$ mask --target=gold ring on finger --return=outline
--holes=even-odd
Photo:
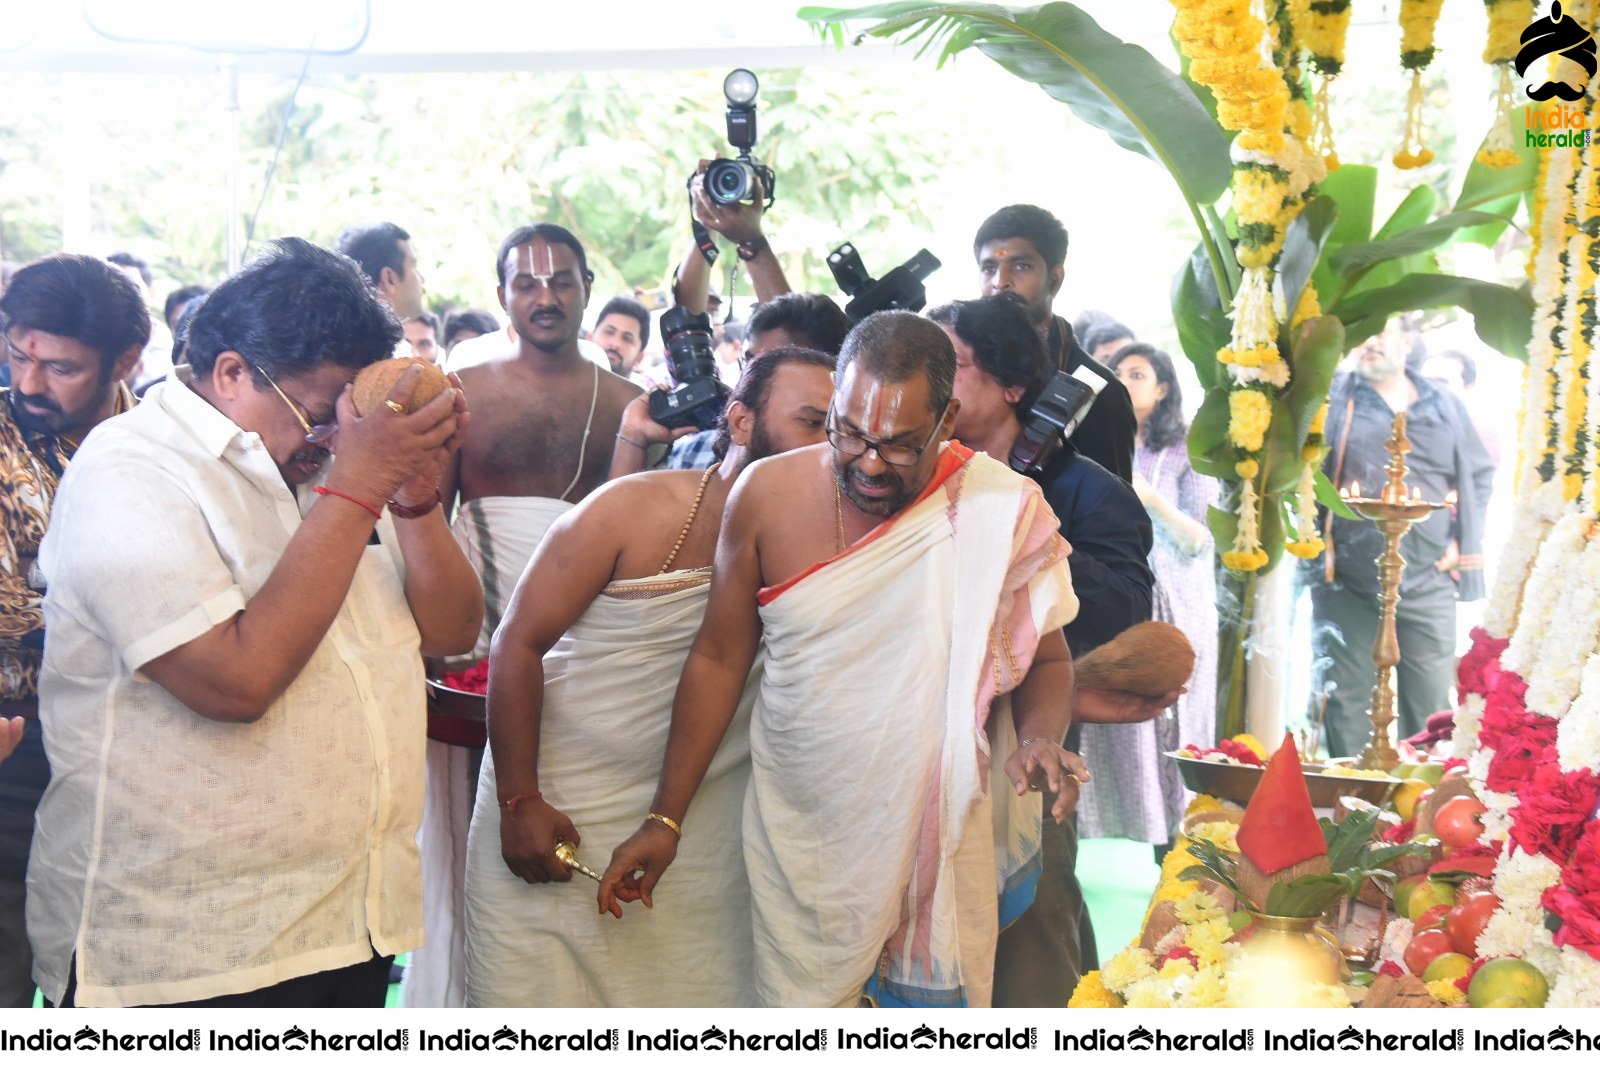
[[[389,409],[397,414],[405,414],[405,409],[403,405],[392,399],[385,399],[384,403]]]

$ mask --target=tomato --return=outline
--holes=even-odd
[[[1477,943],[1491,915],[1501,907],[1501,901],[1495,893],[1482,891],[1469,894],[1447,914],[1445,925],[1445,930],[1455,951],[1476,959]]]
[[[1452,944],[1446,932],[1440,929],[1430,929],[1416,933],[1403,955],[1405,965],[1412,974],[1420,977],[1426,970],[1429,964],[1439,955],[1452,951]]]
[[[1447,847],[1462,848],[1476,842],[1483,831],[1481,816],[1487,808],[1473,797],[1461,795],[1444,802],[1435,813],[1433,819],[1434,832]]]
[[[1446,918],[1455,906],[1451,904],[1436,904],[1426,909],[1414,922],[1414,930],[1419,931],[1435,928],[1441,928],[1445,926]]]

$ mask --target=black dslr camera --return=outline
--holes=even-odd
[[[1009,467],[1020,473],[1040,472],[1046,468],[1055,455],[1073,434],[1106,384],[1103,378],[1083,366],[1070,373],[1058,371],[1052,376],[1029,412],[1021,432],[1015,440],[1009,455]]]
[[[691,313],[682,306],[676,306],[665,312],[660,321],[660,329],[665,342],[667,360],[676,385],[672,390],[651,392],[648,403],[650,418],[668,429],[692,425],[703,430],[715,427],[731,391],[718,377],[709,315]]]
[[[736,159],[717,158],[709,164],[704,177],[704,189],[714,202],[724,204],[755,200],[758,179],[766,206],[770,206],[774,198],[775,176],[772,169],[755,158],[750,152],[757,140],[756,99],[760,86],[755,75],[747,69],[737,68],[725,78],[723,89],[727,105],[726,120],[728,142],[739,151]]]
[[[923,281],[942,264],[926,249],[921,250],[903,264],[893,269],[881,279],[874,280],[867,272],[857,250],[847,241],[828,255],[827,262],[839,287],[852,298],[845,310],[851,321],[857,322],[878,311],[894,309],[919,311],[926,305],[926,292]]]

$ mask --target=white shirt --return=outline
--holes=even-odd
[[[422,943],[419,859],[415,839],[421,815],[425,718],[420,636],[404,597],[397,552],[369,546],[337,617],[299,676],[255,724],[223,723],[200,717],[137,669],[232,617],[262,588],[301,522],[302,511],[257,435],[242,430],[179,380],[156,386],[135,410],[101,425],[80,450],[60,488],[39,560],[50,584],[44,610],[50,637],[40,681],[41,714],[54,776],[39,808],[28,878],[28,929],[35,956],[34,975],[48,998],[60,1002],[75,954],[78,1005],[119,1006],[195,1000],[242,992],[412,948]],[[387,519],[379,535],[394,545]]]

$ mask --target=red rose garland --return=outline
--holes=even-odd
[[[1582,834],[1558,884],[1545,891],[1542,897],[1543,908],[1561,920],[1561,928],[1554,933],[1555,946],[1572,946],[1600,959],[1600,822],[1591,822]]]
[[[1558,864],[1565,863],[1576,847],[1600,800],[1600,777],[1585,769],[1564,773],[1554,761],[1538,766],[1529,782],[1518,792],[1519,802],[1512,812],[1513,819],[1510,836],[1525,853],[1541,853]]]

